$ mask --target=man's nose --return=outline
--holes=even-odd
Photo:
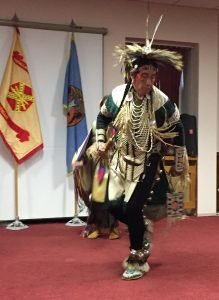
[[[149,78],[146,79],[146,84],[148,85],[152,85],[152,80]]]

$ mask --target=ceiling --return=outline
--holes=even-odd
[[[151,3],[164,4],[180,6],[195,7],[210,9],[219,9],[219,0],[130,0],[128,1],[142,2]]]

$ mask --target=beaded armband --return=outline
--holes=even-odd
[[[97,129],[96,132],[96,137],[97,149],[99,145],[99,143],[103,142],[104,144],[106,141],[106,131],[103,129]]]

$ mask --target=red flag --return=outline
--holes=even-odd
[[[43,148],[42,136],[40,126],[37,110],[36,101],[24,53],[21,44],[18,29],[15,32],[10,54],[3,77],[0,89],[0,133],[6,145],[9,149],[17,162],[20,163],[27,159],[39,150]]]

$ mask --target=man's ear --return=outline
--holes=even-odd
[[[131,79],[134,79],[136,77],[137,71],[136,70],[132,70],[131,69],[130,74]]]

